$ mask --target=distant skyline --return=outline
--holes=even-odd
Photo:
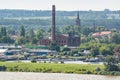
[[[54,5],[56,5],[56,10],[72,11],[75,10],[102,10],[106,9],[115,10],[120,10],[120,0],[0,0],[0,9],[18,9],[33,10],[51,10],[51,6]]]

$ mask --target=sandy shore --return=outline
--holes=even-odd
[[[107,76],[95,75],[91,75],[77,74],[70,74],[56,73],[39,73],[25,72],[0,72],[0,80],[120,80],[120,76]]]

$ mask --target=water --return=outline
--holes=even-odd
[[[39,73],[25,72],[0,72],[0,80],[120,80],[120,76],[108,76],[98,75],[94,75],[80,74],[70,74],[56,73]]]
[[[89,62],[77,61],[64,61],[64,63],[69,64],[103,64],[103,62]],[[32,62],[29,60],[19,60],[21,62]],[[18,62],[18,60],[11,60],[13,61],[5,61],[8,62]],[[41,61],[41,62],[45,62],[43,61],[45,60]],[[45,61],[48,62],[50,61]],[[38,62],[39,62],[39,61],[38,60]]]
[[[65,63],[70,64],[103,64],[103,62],[89,62],[77,61],[65,61]]]

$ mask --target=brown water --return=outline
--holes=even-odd
[[[38,73],[24,72],[0,72],[0,80],[120,80],[120,76],[109,76],[95,75],[89,75],[85,74],[87,75],[83,74],[70,74],[56,73]]]

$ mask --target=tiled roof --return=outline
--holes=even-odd
[[[95,37],[96,36],[100,36],[107,35],[111,34],[111,31],[104,31],[100,32],[97,32],[91,35]]]

